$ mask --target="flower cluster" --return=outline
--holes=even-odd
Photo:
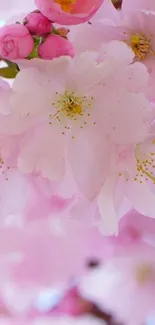
[[[0,16],[6,22],[0,29],[0,265],[1,300],[0,313],[7,318],[0,321],[9,324],[8,315],[18,315],[17,324],[25,314],[28,322],[36,316],[35,324],[39,323],[40,312],[35,306],[40,293],[48,288],[61,288],[61,294],[67,286],[67,292],[56,306],[49,308],[48,313],[40,313],[46,318],[43,323],[80,323],[108,324],[143,325],[149,316],[154,314],[155,286],[155,139],[155,96],[154,92],[155,74],[155,0],[132,0],[115,1],[115,5],[109,0],[20,0],[2,0],[0,6]],[[79,278],[87,274],[87,279]],[[66,316],[59,319],[60,314]],[[132,301],[129,307],[128,300]]]

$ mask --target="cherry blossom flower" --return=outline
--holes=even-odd
[[[103,267],[97,269],[93,271],[81,281],[81,291],[84,297],[97,303],[101,308],[106,309],[115,314],[118,319],[128,325],[135,324],[140,325],[146,322],[149,315],[154,315],[154,306],[155,284],[155,262],[154,257],[155,251],[154,247],[149,246],[145,246],[140,243],[135,244],[130,247],[123,245],[120,255],[112,257],[104,263]]]
[[[70,165],[80,191],[89,199],[93,199],[99,191],[109,168],[109,153],[113,144],[127,145],[141,142],[148,135],[152,114],[151,106],[141,91],[146,88],[148,75],[144,66],[139,63],[131,64],[134,56],[131,50],[125,44],[117,43],[110,45],[104,50],[105,56],[104,62],[96,63],[97,53],[86,53],[75,59],[71,59],[63,57],[46,63],[42,61],[33,61],[31,66],[26,69],[21,70],[15,80],[10,100],[13,119],[21,117],[25,120],[23,132],[26,124],[30,122],[30,137],[24,140],[20,136],[23,146],[19,151],[18,164],[21,170],[27,173],[35,172],[54,181],[61,181],[64,177],[66,166],[66,157]],[[6,133],[14,134],[10,129],[8,116],[5,123],[4,119],[1,128],[1,134]],[[111,56],[115,45],[116,55],[111,65]],[[22,126],[20,122],[18,133],[17,121],[15,133],[20,135]],[[123,118],[124,123],[120,125],[120,117]],[[122,89],[122,84],[127,86]],[[120,80],[118,83],[118,75]]]
[[[134,51],[135,57],[135,61],[139,61],[144,63],[148,69],[150,76],[150,86],[148,92],[148,94],[153,101],[154,99],[154,93],[153,84],[155,73],[154,63],[155,49],[155,37],[154,33],[155,15],[155,9],[153,1],[139,1],[137,0],[133,2],[127,0],[123,0],[122,8],[119,12],[115,8],[110,0],[105,0],[99,11],[97,13],[92,20],[92,25],[86,26],[86,24],[83,28],[84,33],[82,38],[82,29],[73,29],[73,33],[71,30],[71,39],[76,50],[78,55],[79,51],[91,49],[93,50],[95,47],[99,49],[103,43],[108,43],[112,40],[118,40],[124,42]],[[89,40],[86,45],[85,39]],[[134,14],[136,9],[136,15]]]
[[[97,199],[98,203],[99,211],[101,215],[105,216],[105,208],[106,210],[115,221],[118,210],[126,197],[131,205],[133,207],[140,213],[146,216],[155,218],[154,191],[155,180],[154,173],[154,138],[151,137],[138,144],[135,146],[116,146],[116,152],[112,154],[111,163],[112,169]],[[109,204],[106,203],[105,195],[109,197]]]
[[[45,67],[45,72],[40,74],[39,70],[31,69],[21,71],[15,81],[12,99],[12,106],[15,114],[29,115],[35,118],[36,130],[34,129],[33,137],[30,142],[26,144],[19,160],[19,164],[22,170],[29,173],[35,171],[40,172],[42,176],[58,181],[62,179],[65,170],[64,161],[64,150],[67,143],[68,149],[68,156],[72,165],[80,172],[80,177],[79,182],[85,187],[85,180],[81,174],[81,166],[84,162],[79,163],[72,151],[76,144],[82,150],[80,155],[82,160],[84,157],[85,146],[90,147],[90,155],[89,164],[91,169],[85,175],[88,180],[90,174],[94,173],[92,180],[94,184],[93,192],[97,190],[98,185],[102,182],[100,175],[96,176],[95,170],[100,170],[105,163],[99,149],[99,145],[96,147],[97,142],[102,140],[98,136],[97,120],[99,119],[98,113],[98,88],[94,86],[102,79],[102,68],[100,69],[94,60],[86,56],[75,61],[65,58],[51,62],[49,62],[49,66]],[[19,101],[24,100],[23,95],[30,99],[36,99],[36,103],[27,103],[21,112],[17,111],[20,105]],[[32,75],[32,83],[29,89],[30,82],[26,82],[28,89],[23,84],[23,90],[18,92],[18,80],[21,86],[20,76],[24,82],[25,77],[29,79]],[[35,93],[37,84],[38,84],[37,96],[27,96],[31,88]],[[24,155],[31,157],[31,161],[27,164]],[[66,82],[63,77],[66,69],[67,79]],[[88,196],[94,195],[89,185],[90,190]],[[88,76],[88,72],[91,68],[92,73]],[[38,156],[43,161],[39,163]],[[61,79],[58,84],[57,78]],[[39,146],[36,146],[36,139]],[[100,159],[96,160],[99,154]],[[33,146],[36,147],[35,153]],[[94,87],[92,89],[92,81]],[[94,149],[96,152],[94,157]],[[98,164],[95,167],[94,163]],[[42,88],[42,81],[44,85]],[[49,151],[49,144],[51,149]],[[81,146],[82,142],[84,147]],[[81,82],[83,77],[83,83]]]
[[[52,21],[53,21],[59,24],[71,25],[78,24],[82,23],[89,20],[96,12],[99,8],[103,2],[103,0],[51,0],[35,0],[37,8],[47,17]]]

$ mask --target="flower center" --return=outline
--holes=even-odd
[[[155,185],[155,177],[154,173],[155,169],[155,151],[152,151],[146,154],[147,153],[142,153],[139,146],[138,145],[135,151],[136,160],[137,168],[137,172],[136,176],[134,180],[143,183],[144,179],[146,181],[151,180]],[[154,145],[154,140],[152,142]]]
[[[62,10],[68,13],[71,13],[73,9],[73,7],[76,3],[76,0],[54,0],[56,3],[60,5]]]
[[[49,124],[53,124],[54,121],[56,121],[63,124],[65,130],[61,133],[66,135],[66,131],[71,129],[74,123],[78,123],[78,124],[81,129],[86,125],[91,114],[90,115],[90,110],[92,107],[93,97],[82,96],[78,95],[74,92],[70,92],[66,91],[62,94],[57,93],[59,92],[55,92],[56,98],[55,102],[52,103],[53,108],[57,110],[54,114],[50,114],[49,117],[50,121]],[[94,125],[97,122],[93,122]]]
[[[148,283],[151,280],[155,280],[155,271],[151,265],[147,264],[142,264],[138,266],[136,270],[136,278],[138,282],[140,285],[144,285]]]
[[[126,152],[123,151],[119,157],[123,158],[124,162],[123,163],[120,167],[118,174],[119,177],[124,176],[126,177],[126,181],[130,180],[134,180],[134,182],[138,182],[138,183],[142,184],[146,181],[150,181],[151,183],[155,184],[155,139],[150,139],[144,143],[140,144],[137,144],[136,148],[131,148],[132,151]],[[130,161],[132,168],[130,169],[128,168],[128,164],[130,164]],[[131,156],[132,162],[129,160],[129,155]],[[134,156],[133,153],[133,149],[134,151]],[[133,165],[133,160],[134,160],[134,164]]]
[[[139,59],[141,61],[145,59],[146,59],[149,54],[155,55],[155,53],[152,49],[151,44],[151,39],[146,37],[146,36],[140,33],[135,33],[137,34],[133,34],[130,38],[130,40],[129,44],[134,52],[137,59]]]
[[[83,97],[79,97],[75,94],[73,93],[65,92],[65,93],[60,100],[59,103],[61,107],[61,111],[68,117],[72,119],[74,119],[79,115],[81,115],[82,117],[83,111],[83,107],[82,107],[84,100],[84,98]]]

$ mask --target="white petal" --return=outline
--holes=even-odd
[[[75,139],[69,139],[68,148],[68,157],[77,185],[82,193],[88,200],[92,200],[98,193],[102,185],[109,166],[109,159],[107,147],[107,142],[102,138],[100,133],[94,132],[92,128],[83,127],[85,128],[80,130],[76,135],[75,133]]]
[[[114,208],[114,193],[116,181],[116,179],[115,175],[110,176],[112,177],[107,178],[107,179],[102,188],[99,194],[97,199],[99,211],[101,215],[102,219],[101,230],[102,231],[104,235],[110,235],[117,234],[118,232],[118,224],[116,212]]]

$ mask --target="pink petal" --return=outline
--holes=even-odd
[[[98,230],[91,227],[87,227],[79,223],[69,221],[68,225],[64,229],[63,233],[57,234],[50,229],[50,225],[42,225],[37,229],[31,228],[25,235],[23,231],[23,240],[21,243],[21,252],[24,258],[14,265],[11,273],[14,280],[19,284],[27,284],[41,286],[49,286],[58,284],[68,280],[77,275],[80,275],[84,272],[87,261],[96,257],[102,258],[104,254],[102,247],[103,236],[98,231]]]
[[[149,102],[148,102],[143,94],[136,94],[128,92],[121,95],[119,93],[113,94],[113,97],[107,96],[104,101],[104,105],[109,108],[102,112],[102,120],[104,132],[106,132],[114,143],[124,145],[128,144],[142,141],[148,134],[149,126],[150,122],[149,118],[150,110]],[[123,121],[123,123],[120,122]]]
[[[83,199],[79,199],[73,206],[70,213],[72,217],[73,220],[76,220],[80,222],[85,223],[89,225],[95,225],[100,220],[100,216],[98,210],[96,201],[92,202]]]
[[[146,216],[150,217],[155,218],[155,196],[145,181],[142,184],[137,182],[129,181],[127,183],[126,190],[126,194],[130,201],[133,207],[134,208],[140,213]]]
[[[94,128],[94,130],[85,126],[84,129],[81,129],[75,133],[75,139],[69,138],[68,149],[68,158],[76,181],[79,188],[82,193],[87,199],[92,200],[99,191],[102,185],[105,178],[106,173],[108,166],[108,161],[109,157],[107,148],[107,144],[104,140],[99,131]],[[102,145],[102,150],[100,149]]]
[[[108,178],[102,187],[102,188],[97,198],[98,207],[101,217],[101,219],[100,228],[104,235],[110,235],[117,234],[118,232],[118,224],[116,212],[114,208],[114,192],[116,181],[116,177],[112,175],[112,176]]]
[[[34,120],[32,117],[28,116],[25,117],[13,115],[10,114],[10,115],[0,117],[0,129],[1,135],[18,135],[30,129],[34,126]]]
[[[51,107],[53,87],[50,82],[46,75],[40,71],[34,68],[26,69],[21,71],[17,76],[13,85],[13,92],[11,98],[11,104],[13,113],[23,116],[21,115],[45,114],[45,110],[47,113],[51,111]]]
[[[37,130],[33,137],[21,150],[18,161],[18,164],[21,170],[27,173],[31,173],[34,171],[40,173],[44,177],[46,177],[52,180],[61,181],[64,174],[64,157],[63,159],[64,149],[63,136],[61,136],[60,130],[57,128],[51,127],[45,124]]]

